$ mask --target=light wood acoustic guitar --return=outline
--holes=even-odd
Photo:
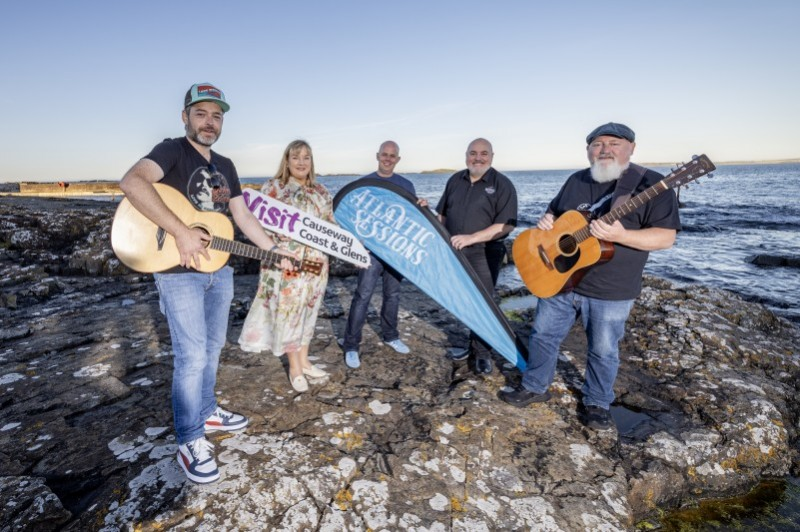
[[[208,273],[216,271],[223,267],[231,254],[266,261],[270,267],[278,268],[282,259],[287,258],[300,271],[320,275],[322,262],[296,259],[233,240],[234,232],[232,224],[225,215],[215,212],[197,210],[179,191],[167,185],[156,183],[154,187],[164,202],[181,221],[191,228],[199,228],[212,237],[207,247],[210,261],[202,257],[198,271]],[[112,249],[121,262],[133,270],[144,273],[150,273],[166,271],[180,264],[180,256],[174,238],[143,215],[126,199],[122,200],[116,211],[112,225],[111,234]]]
[[[512,252],[516,266],[524,283],[535,296],[545,298],[570,290],[576,286],[590,267],[611,260],[614,252],[613,244],[591,236],[589,226],[590,218],[588,213],[573,210],[564,213],[556,219],[552,230],[544,231],[537,228],[528,229],[519,234],[513,243]],[[663,192],[710,174],[716,167],[705,155],[693,157],[692,161],[677,168],[659,182],[617,206],[599,219],[610,224],[637,209]]]

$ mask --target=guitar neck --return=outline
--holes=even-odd
[[[300,268],[300,261],[272,251],[264,250],[255,246],[215,236],[213,236],[209,247],[212,249],[229,253],[234,255],[246,257],[267,262],[268,266],[272,267],[278,264],[281,260],[285,258],[291,262],[296,268]]]
[[[612,209],[598,220],[611,224],[634,211],[653,199],[660,194],[675,187],[689,183],[705,175],[711,176],[710,172],[716,169],[715,165],[704,154],[693,158],[691,162],[683,165],[672,172],[657,183]],[[577,231],[573,235],[577,242],[581,242],[590,237],[589,224]]]
[[[608,224],[611,224],[642,206],[663,192],[671,188],[662,180],[616,207],[598,219]],[[591,236],[590,233],[589,224],[572,234],[578,243],[582,242]]]
[[[670,189],[664,180],[662,180],[621,204],[614,208],[599,219],[606,223],[611,224],[634,211],[653,199],[658,195]]]

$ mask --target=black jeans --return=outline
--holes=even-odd
[[[490,294],[493,294],[503,260],[506,255],[505,244],[501,241],[494,241],[462,249],[462,252],[476,273],[481,282]],[[475,359],[490,359],[491,346],[470,330],[470,350]]]

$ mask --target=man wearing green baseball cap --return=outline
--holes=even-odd
[[[222,91],[211,83],[196,83],[186,92],[182,115],[186,136],[162,141],[127,172],[120,183],[120,187],[133,207],[173,238],[180,257],[179,266],[154,275],[160,298],[160,307],[169,324],[174,360],[172,391],[173,412],[178,444],[177,460],[189,479],[198,483],[214,482],[220,475],[212,450],[213,446],[205,437],[205,433],[218,430],[233,431],[244,429],[249,422],[245,416],[224,409],[217,404],[215,392],[216,376],[220,352],[226,341],[229,310],[233,295],[233,270],[228,264],[211,273],[200,272],[202,259],[212,260],[207,250],[212,236],[197,227],[190,227],[181,219],[179,206],[166,204],[153,184],[157,182],[175,188],[198,210],[232,214],[234,221],[248,238],[262,249],[271,250],[275,245],[245,204],[236,168],[231,160],[210,150],[221,134],[224,115],[230,108]],[[281,267],[292,270],[291,264],[283,259]]]

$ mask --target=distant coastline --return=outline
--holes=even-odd
[[[11,194],[25,196],[47,196],[54,197],[103,195],[110,196],[122,195],[117,181],[110,181],[94,180],[90,181],[72,180],[62,181],[16,181],[0,182],[0,194]],[[800,164],[800,157],[790,159],[741,161],[715,161],[716,166],[745,165]],[[408,174],[432,175],[453,174],[458,170],[452,169],[439,168],[417,172],[404,172]],[[677,162],[640,162],[641,166],[652,167],[673,167]],[[360,176],[362,173],[337,173],[335,174],[320,174],[320,177]],[[245,187],[257,188],[250,184],[245,184]],[[541,171],[546,169],[534,170]]]

